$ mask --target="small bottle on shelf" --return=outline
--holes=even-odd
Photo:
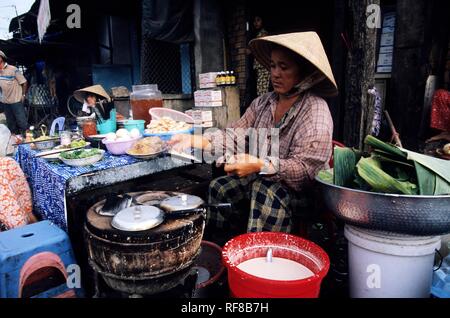
[[[217,86],[220,86],[221,84],[221,80],[222,72],[218,72],[215,80]]]
[[[232,72],[231,70],[231,85],[235,85],[236,83],[236,77],[233,70]]]
[[[226,71],[225,81],[225,85],[230,85],[231,83],[231,79],[230,72],[228,71]]]
[[[220,86],[224,86],[226,83],[226,76],[225,72],[221,72],[220,83],[219,87]]]

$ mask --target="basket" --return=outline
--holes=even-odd
[[[172,137],[172,136],[182,134],[193,134],[194,130],[193,126],[192,128],[188,129],[189,130],[176,131],[161,133],[144,133],[144,137],[158,137],[162,139],[160,140],[166,141],[170,141]]]
[[[152,118],[152,120],[157,120],[163,117],[168,117],[176,121],[180,122],[184,122],[192,124],[194,123],[194,121],[192,117],[181,112],[170,109],[164,108],[153,108],[149,110],[149,112]]]

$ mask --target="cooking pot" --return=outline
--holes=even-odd
[[[196,196],[184,194],[179,195],[166,198],[161,203],[154,206],[147,206],[132,200],[135,206],[131,206],[117,213],[114,217],[111,224],[114,228],[122,231],[137,232],[150,230],[160,225],[166,220],[182,218],[197,214],[201,214],[206,218],[206,207],[223,208],[231,208],[231,204],[222,204],[206,205],[202,199]]]

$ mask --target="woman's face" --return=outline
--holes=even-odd
[[[96,95],[88,95],[86,99],[86,100],[88,104],[88,105],[93,106],[94,106],[97,100],[95,96]]]
[[[253,25],[255,30],[259,30],[263,28],[263,25],[262,18],[257,16],[257,17],[254,18]]]
[[[292,90],[294,86],[300,83],[300,68],[294,57],[292,53],[287,50],[280,48],[276,48],[272,51],[271,58],[271,78],[273,87],[275,92],[279,94],[287,94]]]

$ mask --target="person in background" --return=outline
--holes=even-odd
[[[426,143],[439,142],[437,141],[443,142],[450,143],[450,76],[450,62],[449,62],[446,69],[445,76],[445,84],[443,88],[437,90],[434,95],[432,100],[431,121],[431,128],[441,133],[429,139]]]
[[[8,128],[4,125],[0,125],[0,232],[33,223],[37,221],[32,212],[32,198],[30,189],[25,176],[19,165],[14,159],[7,157],[8,149],[11,143],[12,135]]]
[[[432,106],[431,119],[431,128],[441,132],[440,134],[431,138],[426,142],[430,143],[436,141],[444,141],[450,143],[450,91],[442,89],[437,90],[433,98]]]
[[[24,107],[24,103],[28,87],[26,78],[23,75],[16,67],[8,64],[7,61],[7,57],[4,52],[0,51],[0,87],[1,91],[0,106],[4,110],[7,121],[7,125],[9,129],[13,134],[24,135],[28,127],[27,119]]]
[[[113,103],[111,103],[111,98],[105,90],[101,85],[95,85],[81,89],[74,92],[74,96],[77,101],[83,104],[82,110],[84,115],[88,116],[93,114],[95,109],[98,111],[102,118],[106,120],[109,119],[110,113],[113,107]]]
[[[327,168],[332,152],[333,120],[325,98],[338,95],[337,86],[327,57],[319,36],[314,32],[306,32],[277,35],[256,39],[249,43],[254,57],[270,72],[274,91],[263,95],[255,99],[241,119],[231,125],[226,131],[220,130],[202,135],[174,135],[169,143],[178,152],[192,147],[214,153],[225,153],[224,160],[219,159],[217,162],[225,161],[224,169],[227,175],[212,181],[209,188],[209,203],[231,203],[234,207],[232,211],[209,211],[207,222],[208,232],[227,235],[240,234],[235,232],[241,226],[236,226],[244,216],[247,232],[291,232],[293,224],[290,202],[295,199],[303,203],[310,198],[311,184],[319,171]],[[255,133],[253,140],[258,140],[258,154],[243,149],[235,151],[237,145],[245,144],[250,150],[253,146],[246,142],[246,134]],[[267,128],[278,133],[277,142],[267,132]],[[242,208],[242,200],[250,200],[250,210]],[[262,149],[273,149],[269,152],[265,153]],[[226,143],[225,139],[235,141]]]

